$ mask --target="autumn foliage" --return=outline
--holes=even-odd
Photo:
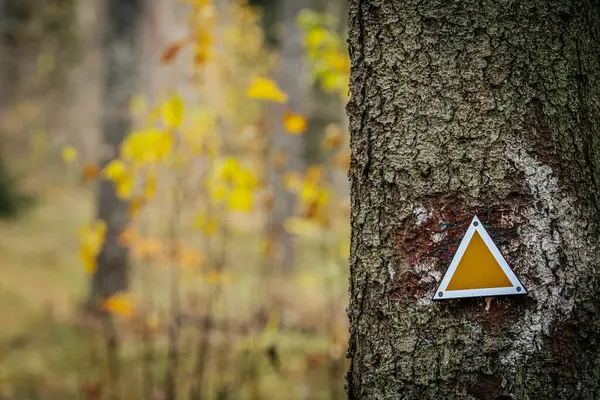
[[[119,146],[116,157],[100,172],[78,157],[74,147],[63,148],[63,160],[73,166],[81,165],[87,183],[102,179],[111,181],[119,198],[128,201],[130,224],[120,235],[121,244],[128,247],[136,266],[133,290],[102,300],[98,309],[113,316],[111,326],[118,331],[133,329],[155,345],[162,340],[178,343],[182,337],[191,337],[195,352],[192,371],[203,382],[212,382],[208,388],[182,384],[192,397],[203,390],[213,393],[228,385],[239,385],[238,389],[262,384],[259,377],[237,371],[235,360],[246,354],[264,354],[271,364],[292,374],[295,367],[280,366],[278,347],[287,339],[286,330],[311,332],[326,345],[306,355],[304,368],[327,367],[337,386],[341,384],[346,321],[344,316],[346,265],[349,250],[347,221],[349,212],[345,175],[348,168],[349,154],[344,115],[317,135],[326,162],[292,170],[287,164],[287,154],[271,149],[273,135],[305,135],[311,128],[308,117],[287,106],[288,96],[273,77],[281,66],[277,55],[265,43],[258,13],[243,1],[217,8],[210,0],[189,0],[188,36],[169,44],[159,56],[164,68],[170,68],[175,61],[188,60],[194,73],[186,91],[173,89],[153,105],[139,95],[131,100],[131,114],[138,123]],[[346,100],[349,63],[342,42],[330,17],[304,10],[298,17],[311,78],[323,91],[339,94],[340,104]],[[292,236],[299,255],[291,271],[279,265],[278,232],[269,224],[276,194],[272,189],[272,172],[283,171],[281,184],[296,200],[296,209],[283,223],[283,229]],[[79,232],[80,258],[86,272],[93,275],[107,225],[97,220],[83,226]],[[227,384],[211,376],[213,368],[223,368],[231,378],[242,373]],[[182,323],[195,320],[190,334]],[[168,296],[158,300],[157,293],[168,291]],[[234,351],[226,355],[217,350],[229,348]],[[167,368],[175,368],[171,357]]]

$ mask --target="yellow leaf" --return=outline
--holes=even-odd
[[[286,94],[279,89],[275,82],[268,78],[262,77],[255,77],[252,81],[250,86],[247,90],[247,95],[251,98],[259,100],[273,101],[279,103],[286,103],[288,98]]]
[[[234,177],[234,182],[238,188],[243,189],[251,190],[256,188],[258,184],[257,178],[251,171],[243,169],[239,169]]]
[[[307,127],[307,122],[306,118],[299,114],[295,114],[286,109],[284,116],[284,126],[286,131],[291,134],[295,135],[303,133]]]
[[[314,183],[309,181],[304,181],[301,187],[300,195],[300,199],[303,204],[307,204],[315,202],[318,198],[319,194],[319,188]]]
[[[126,174],[127,167],[123,161],[119,159],[115,159],[110,161],[108,165],[104,168],[104,173],[107,178],[114,182],[115,182],[123,178]]]
[[[183,101],[179,95],[173,95],[162,107],[162,117],[163,121],[167,127],[172,128],[177,128],[181,125],[183,121],[184,105]]]
[[[94,273],[96,270],[96,255],[91,254],[88,249],[82,247],[81,249],[80,247],[79,254],[80,258],[84,265],[84,269],[85,273],[90,275]]]
[[[325,61],[329,64],[331,68],[341,73],[349,73],[350,63],[349,59],[345,56],[337,53],[327,54],[325,57]]]
[[[308,33],[305,38],[305,43],[307,47],[314,48],[319,47],[323,43],[324,43],[327,38],[327,32],[323,29],[319,27],[311,29]]]
[[[78,234],[80,243],[79,255],[84,265],[85,272],[91,274],[95,272],[96,268],[96,257],[100,251],[103,245],[106,231],[106,224],[101,220],[96,220],[90,224],[86,224],[81,227]]]
[[[240,170],[239,162],[234,157],[230,157],[225,160],[222,166],[220,171],[220,175],[221,179],[226,180],[233,180]]]
[[[170,154],[173,144],[173,138],[171,134],[159,130],[155,128],[149,128],[149,129],[133,132],[124,140],[120,147],[121,157],[125,160],[140,164],[143,163],[151,163],[164,160]]]
[[[77,158],[77,150],[73,147],[66,147],[62,149],[62,156],[63,162],[67,163],[68,164],[73,163]]]
[[[346,90],[347,86],[347,82],[345,74],[341,74],[330,72],[323,77],[322,82],[323,87],[326,92],[335,92],[337,91]]]
[[[204,65],[210,58],[212,51],[211,47],[213,43],[213,37],[211,32],[205,29],[197,31],[196,40],[196,45],[194,58],[194,62],[196,66],[200,67]]]
[[[323,206],[326,204],[327,204],[329,198],[329,194],[326,189],[321,188],[319,191],[316,202],[318,206]]]
[[[102,310],[121,317],[128,319],[132,317],[134,313],[134,308],[131,302],[125,294],[118,294],[107,298],[102,302],[101,307]]]
[[[128,199],[132,192],[134,183],[133,177],[129,175],[126,175],[121,178],[115,182],[115,186],[118,197],[123,200]]]
[[[241,188],[235,188],[231,193],[229,200],[229,208],[233,211],[249,212],[252,210],[253,200],[252,192],[249,190]]]

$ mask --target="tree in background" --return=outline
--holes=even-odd
[[[0,4],[0,131],[2,146],[0,169],[0,216],[6,217],[15,215],[19,210],[30,203],[30,197],[19,194],[16,182],[8,165],[6,146],[10,146],[13,160],[26,153],[22,150],[27,148],[27,141],[35,129],[46,130],[55,126],[61,111],[57,106],[56,97],[65,90],[69,70],[76,55],[75,46],[76,42],[73,30],[74,8],[74,0],[61,0],[50,4],[46,3],[42,5],[30,0],[3,0]],[[20,109],[37,111],[27,116],[17,115],[23,102],[28,104]],[[19,120],[19,128],[9,127],[8,120]],[[31,63],[32,58],[38,63]]]
[[[600,255],[599,231],[600,125],[600,8],[597,1],[443,2],[370,2],[350,1],[351,100],[347,107],[350,118],[352,159],[350,172],[352,208],[349,355],[353,361],[346,377],[349,399],[597,399],[600,392],[598,354],[600,302],[598,298]],[[435,303],[430,300],[462,236],[474,215],[479,217],[527,289],[529,295],[487,299],[467,299]]]
[[[14,189],[14,184],[7,171],[2,156],[2,150],[0,147],[0,216],[5,217],[13,215],[16,211],[16,207]],[[6,23],[6,19],[5,0],[0,0],[0,121],[2,121],[1,117],[5,102],[3,93],[5,92],[7,84],[6,81],[6,44],[7,32],[5,31]]]
[[[294,215],[296,203],[294,194],[289,192],[285,187],[283,177],[286,172],[300,173],[305,169],[304,145],[305,141],[304,137],[298,135],[304,128],[297,132],[290,132],[284,125],[285,119],[278,117],[275,124],[276,132],[273,136],[272,151],[274,165],[278,165],[277,158],[284,159],[283,166],[274,168],[272,183],[274,198],[275,199],[272,212],[272,229],[277,238],[279,260],[284,270],[288,270],[294,266],[294,247],[291,235],[283,229],[283,224],[286,219]],[[296,23],[297,15],[301,10],[310,6],[310,0],[282,0],[279,6],[280,24],[279,50],[281,64],[279,70],[278,83],[282,90],[287,94],[288,102],[285,106],[285,110],[274,114],[278,116],[286,113],[291,116],[304,114],[307,86],[305,57],[301,39],[301,35]]]
[[[115,157],[120,144],[130,129],[129,102],[136,88],[136,81],[138,62],[138,27],[142,9],[142,0],[108,0],[104,2],[105,8],[103,36],[103,86],[102,139],[103,145],[100,165],[102,169]],[[97,259],[97,263],[91,284],[91,302],[108,297],[128,288],[128,249],[120,243],[119,237],[125,228],[128,221],[128,203],[121,198],[110,181],[102,180],[99,185],[97,204],[98,218],[104,222],[106,229],[103,245]]]

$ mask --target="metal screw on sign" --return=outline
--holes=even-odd
[[[478,222],[476,220],[473,224],[474,226],[478,226]]]
[[[521,291],[521,287],[517,287],[516,289],[518,293],[519,292]]]
[[[438,294],[438,297],[443,297],[443,292],[440,291]]]

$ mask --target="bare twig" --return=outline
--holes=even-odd
[[[168,343],[167,366],[165,373],[165,396],[166,400],[176,400],[177,396],[177,390],[176,383],[179,364],[179,344],[180,328],[177,317],[180,312],[180,271],[178,263],[177,244],[177,236],[181,211],[181,199],[180,193],[176,191],[182,189],[181,181],[179,176],[175,186],[176,190],[173,213],[170,221],[169,234],[169,249],[171,265],[170,274],[170,287],[169,291],[170,297],[170,311],[171,315],[168,336]]]
[[[142,321],[143,326],[142,333],[143,348],[142,371],[142,388],[144,400],[152,400],[154,391],[154,375],[152,369],[155,360],[154,337],[149,327],[148,318],[149,313],[144,313]],[[141,295],[144,302],[147,306],[147,311],[149,312],[153,309],[151,276],[149,268],[140,268],[141,290]],[[140,232],[143,234],[147,229],[146,219],[144,217],[140,224]]]
[[[214,310],[222,291],[221,285],[217,284],[216,288],[211,288],[209,295],[207,315],[204,319],[200,333],[200,339],[198,343],[197,350],[195,372],[195,381],[190,390],[190,400],[202,400],[202,390],[204,386],[204,380],[206,371],[208,364],[208,355],[210,348],[214,317]],[[220,250],[218,254],[213,257],[211,252],[211,258],[214,263],[215,268],[218,273],[222,273],[226,262],[226,248],[229,234],[227,218],[224,218],[224,227],[222,233]]]
[[[117,333],[114,324],[113,317],[106,312],[102,317],[106,343],[107,359],[107,365],[109,385],[109,398],[113,400],[118,400],[120,397],[120,366],[119,353],[120,345]]]

